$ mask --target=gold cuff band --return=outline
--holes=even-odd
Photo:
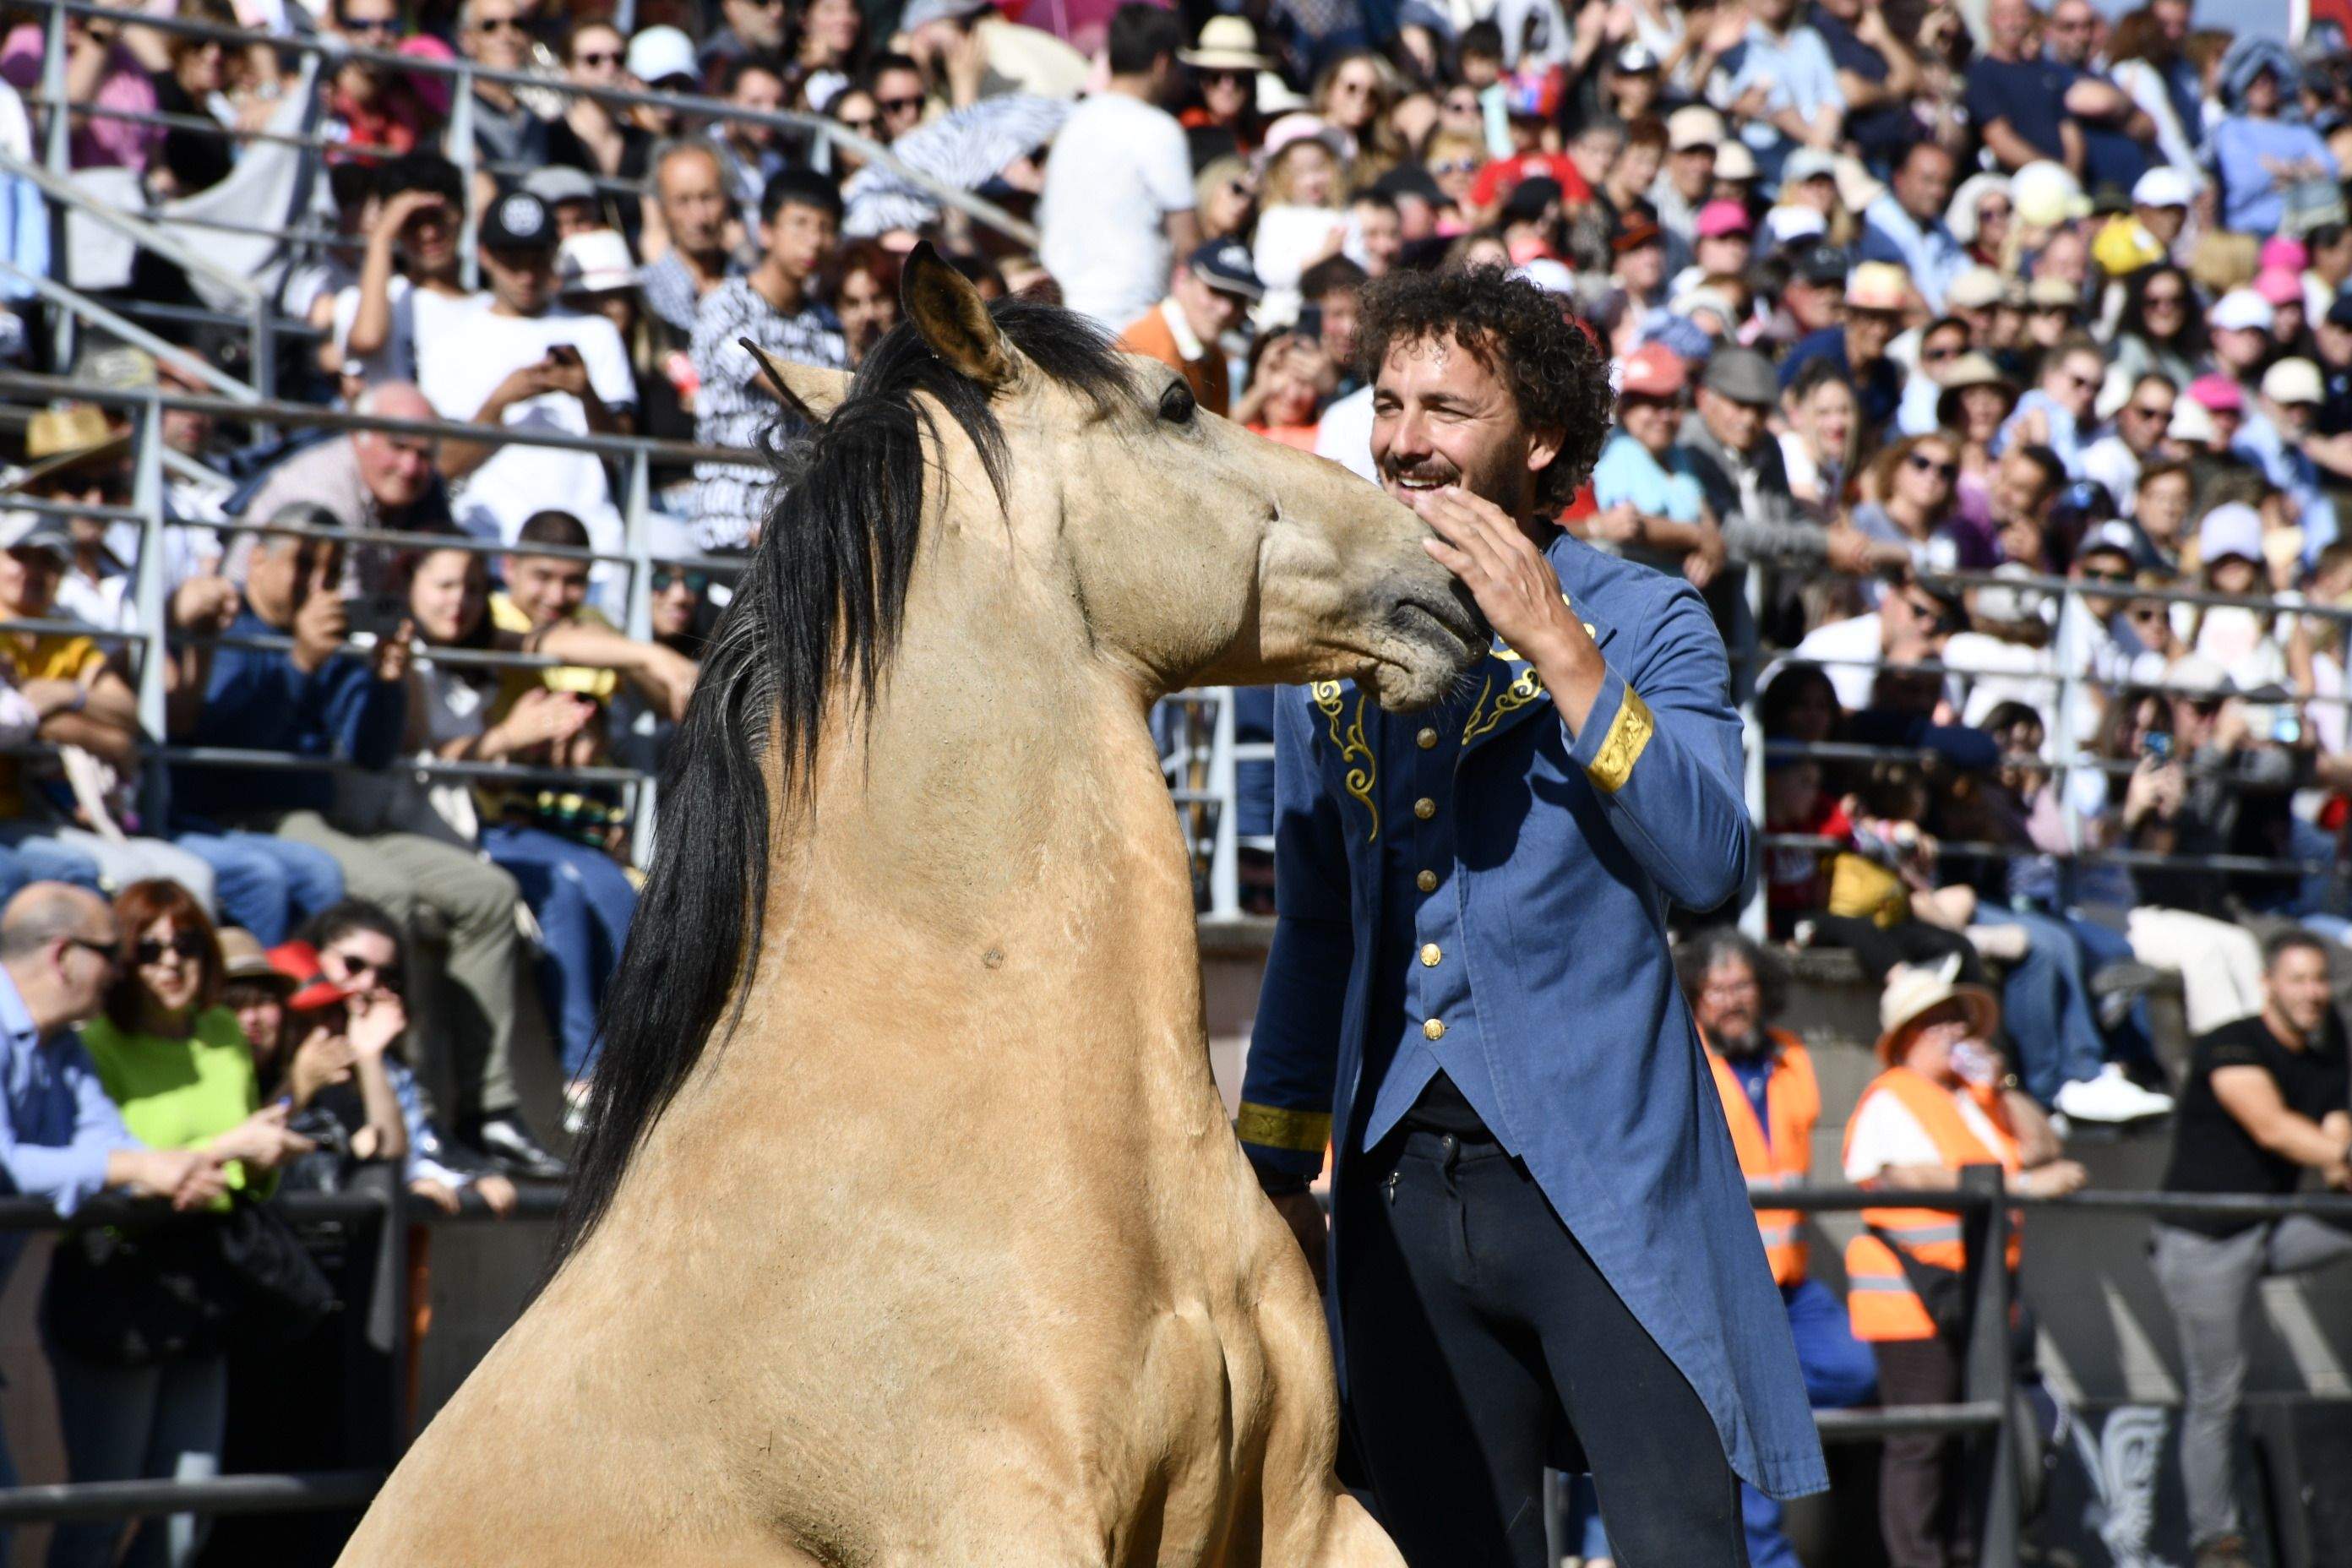
[[[1624,784],[1654,732],[1654,721],[1649,708],[1630,687],[1594,759],[1586,770],[1592,784],[1604,793],[1613,794]]]
[[[1264,1147],[1319,1154],[1329,1142],[1331,1117],[1328,1112],[1285,1110],[1245,1101],[1240,1105],[1234,1125],[1236,1135],[1244,1142]]]

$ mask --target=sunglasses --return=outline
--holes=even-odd
[[[339,962],[344,973],[338,984],[359,988],[364,984],[397,994],[401,988],[401,977],[397,969],[359,959],[350,954],[331,950],[325,956],[331,956]]]
[[[341,31],[352,35],[376,37],[391,37],[400,35],[404,29],[398,17],[376,18],[338,17],[338,25]]]
[[[2169,406],[2150,406],[2133,405],[2128,407],[2128,412],[2144,418],[2168,423],[2174,410]]]
[[[697,595],[704,593],[709,587],[709,578],[707,574],[697,572],[680,572],[657,568],[651,575],[651,588],[657,593],[664,592],[674,586],[682,584]]]
[[[1931,363],[1947,362],[1958,358],[1964,351],[1958,348],[1939,348],[1922,351],[1921,357],[1923,362]]]
[[[133,947],[133,955],[137,964],[145,965],[160,963],[168,954],[174,954],[183,959],[194,960],[204,956],[209,945],[202,934],[192,931],[179,932],[168,942],[151,939],[142,939]]]
[[[62,939],[67,946],[86,952],[97,957],[111,970],[119,963],[116,945],[77,936],[69,936]]]
[[[1433,175],[1465,174],[1475,174],[1481,165],[1477,159],[1442,159],[1428,166]]]
[[[2165,618],[2161,606],[2135,606],[2127,612],[2127,618],[2135,622],[2152,623]]]
[[[1254,80],[1252,73],[1236,69],[1215,68],[1200,70],[1197,75],[1203,85],[1218,85],[1243,86]]]
[[[2122,585],[2130,584],[2133,576],[2129,572],[2108,569],[2106,570],[2086,571],[2082,574],[2085,582],[2105,585]]]
[[[479,34],[491,35],[504,32],[525,37],[531,31],[530,24],[520,17],[491,17],[476,22],[473,30]]]
[[[2186,296],[2177,294],[2150,294],[2145,297],[2144,304],[2147,309],[2177,309],[2185,306]]]
[[[616,66],[622,63],[623,57],[618,51],[600,51],[581,54],[575,57],[575,64],[580,67],[601,68]]]
[[[886,115],[919,111],[924,105],[924,100],[919,94],[901,97],[877,100],[878,109]]]
[[[844,129],[863,135],[870,135],[880,126],[878,116],[861,116],[853,118],[844,117],[838,121]]]
[[[1907,466],[1919,472],[1933,473],[1948,481],[1956,478],[1958,471],[1958,463],[1948,461],[1940,463],[1918,454],[1910,454],[1906,459]]]

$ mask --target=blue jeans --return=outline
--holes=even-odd
[[[2009,965],[2002,987],[2004,1019],[2023,1059],[2017,1065],[2025,1088],[2037,1102],[2047,1106],[2063,1085],[2096,1077],[2106,1060],[2106,1050],[2089,996],[2082,947],[2067,922],[2053,917],[1991,906],[1979,906],[1975,924],[2023,927],[2029,940],[2025,958]]]
[[[102,894],[96,861],[58,842],[37,837],[23,837],[11,842],[0,842],[0,903],[34,881],[60,881]]]
[[[615,966],[635,908],[637,894],[620,866],[604,852],[536,828],[497,823],[484,827],[480,839],[492,862],[511,875],[541,928],[547,948],[540,976],[548,1014],[556,1022],[562,1066],[568,1080],[580,1081],[592,1071],[596,1052],[596,1013],[605,983]]]
[[[76,1482],[147,1479],[205,1479],[218,1475],[226,1405],[226,1362],[219,1356],[169,1362],[158,1366],[121,1368],[86,1363],[53,1346],[47,1347],[56,1383],[70,1479]],[[152,1516],[140,1523],[123,1563],[126,1568],[178,1568],[194,1562],[209,1525],[202,1515]],[[121,1520],[58,1525],[47,1553],[48,1568],[104,1568],[115,1563]]]
[[[1817,1409],[1848,1409],[1869,1402],[1876,1394],[1876,1361],[1868,1347],[1854,1338],[1846,1310],[1838,1298],[1818,1280],[1806,1279],[1781,1291],[1809,1401]],[[1783,1531],[1784,1505],[1743,1481],[1739,1491],[1751,1568],[1801,1568]]]
[[[343,898],[344,883],[340,865],[321,849],[273,836],[242,831],[190,831],[175,834],[173,842],[214,868],[215,890],[224,923],[245,928],[267,949],[285,942],[298,921],[330,907]]]

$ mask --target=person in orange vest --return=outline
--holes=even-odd
[[[1999,1164],[2015,1191],[2033,1196],[2062,1196],[2084,1184],[2084,1167],[2063,1158],[2050,1122],[1989,1042],[1998,1029],[2000,1006],[1990,990],[1955,984],[1955,963],[1930,968],[1900,966],[1890,972],[1882,998],[1878,1055],[1886,1069],[1865,1089],[1847,1125],[1843,1159],[1845,1177],[1854,1184],[1892,1191],[1948,1191],[1967,1165]],[[1864,1231],[1847,1246],[1848,1305],[1855,1335],[1871,1345],[1877,1360],[1882,1407],[1952,1403],[1961,1397],[1965,1324],[1939,1323],[1919,1289],[1966,1266],[1960,1215],[1948,1209],[1887,1207],[1863,1210]],[[1963,1568],[1973,1562],[1974,1533],[1957,1469],[1959,1445],[1937,1434],[1890,1436],[1883,1447],[1880,1522],[1892,1568]],[[2022,1237],[2013,1210],[2005,1264],[2015,1279]]]
[[[1778,999],[1777,972],[1757,944],[1732,928],[1714,928],[1696,933],[1677,949],[1681,982],[1701,1036],[1738,1157],[1751,1191],[1802,1186],[1809,1179],[1820,1096],[1810,1055],[1791,1034],[1769,1025]],[[1832,1290],[1810,1275],[1801,1213],[1759,1208],[1756,1221],[1784,1303],[1808,1394],[1814,1408],[1846,1408],[1868,1403],[1876,1390],[1876,1368],[1870,1351],[1854,1337],[1844,1307]],[[1799,1568],[1799,1560],[1782,1528],[1782,1506],[1743,1483],[1742,1506],[1751,1568]]]

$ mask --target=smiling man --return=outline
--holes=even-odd
[[[1744,1564],[1737,1476],[1778,1497],[1820,1489],[1826,1479],[1789,1330],[1665,937],[1667,907],[1715,908],[1743,888],[1753,858],[1726,654],[1704,605],[1686,582],[1601,554],[1550,523],[1594,462],[1612,409],[1604,355],[1534,284],[1476,271],[1392,274],[1366,289],[1360,342],[1373,396],[1372,458],[1383,486],[1432,525],[1427,546],[1471,594],[1496,634],[1491,657],[1451,700],[1421,715],[1389,715],[1345,681],[1283,691],[1277,708],[1277,921],[1237,1129],[1265,1187],[1320,1267],[1326,1234],[1307,1182],[1335,1152],[1330,1281],[1345,1399],[1384,1523],[1416,1568],[1470,1562],[1532,1568],[1545,1560],[1542,1474],[1547,1462],[1594,1473],[1613,1543],[1630,1563]]]

